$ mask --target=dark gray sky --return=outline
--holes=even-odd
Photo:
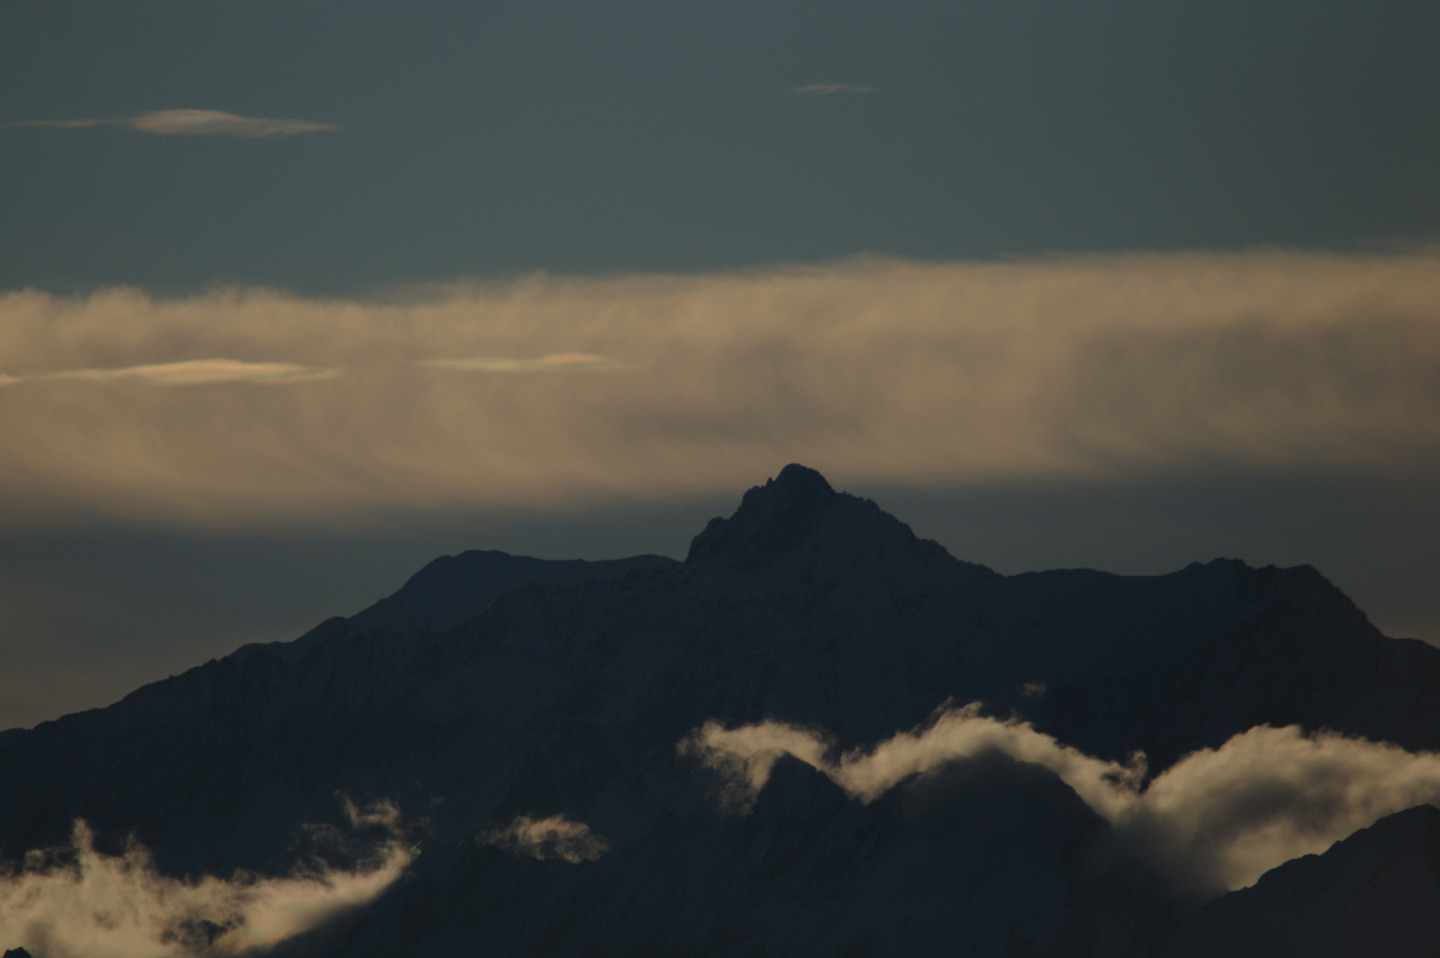
[[[688,537],[791,459],[820,468],[839,486],[870,496],[961,557],[1009,572],[1064,564],[1158,573],[1219,555],[1322,568],[1387,630],[1440,641],[1440,522],[1429,490],[1440,475],[1440,269],[1440,5],[1393,2],[645,3],[83,2],[11,0],[0,7],[0,677],[0,728],[95,705],[251,640],[292,637],[328,614],[356,612],[439,552],[488,547],[558,557],[683,552]]]
[[[1056,251],[1331,246],[1434,235],[1440,211],[1434,168],[1440,153],[1440,14],[1432,3],[1295,0],[1161,4],[1141,2],[1034,3],[668,2],[473,4],[406,2],[96,3],[12,0],[0,12],[0,122],[113,118],[183,108],[340,125],[340,132],[260,139],[154,136],[122,128],[6,128],[0,155],[0,288],[86,289],[113,283],[184,290],[222,281],[340,294],[387,284],[529,271],[685,270],[827,259],[864,252],[944,260]],[[838,83],[871,92],[787,95],[788,89]]]

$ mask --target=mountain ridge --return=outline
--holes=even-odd
[[[348,619],[329,619],[294,642],[252,646],[133,692],[117,703],[0,738],[0,847],[5,857],[63,844],[76,817],[92,824],[99,847],[116,853],[133,833],[167,874],[283,874],[305,855],[344,855],[315,836],[348,828],[335,796],[391,802],[423,835],[424,850],[405,878],[348,927],[297,940],[277,954],[448,953],[409,916],[487,889],[514,903],[507,881],[586,916],[550,953],[681,953],[709,938],[776,954],[851,947],[884,951],[885,936],[941,926],[887,893],[907,862],[942,885],[981,883],[992,868],[1016,907],[966,911],[978,953],[1139,954],[1170,934],[1182,909],[1143,868],[1101,854],[1108,826],[1049,771],[984,754],[912,780],[868,806],[854,801],[805,763],[785,760],[748,817],[728,818],[713,803],[714,775],[677,755],[677,745],[706,721],[736,728],[767,720],[826,730],[838,755],[923,726],[944,703],[984,702],[984,714],[1019,722],[1103,762],[1146,752],[1150,778],[1255,726],[1296,724],[1429,750],[1440,748],[1440,650],[1384,637],[1321,573],[1216,560],[1145,578],[1074,569],[1009,576],[955,558],[870,502],[833,490],[819,473],[792,464],[695,537],[684,562],[652,555],[585,564],[474,551],[430,562],[393,594]],[[919,810],[937,789],[960,806],[986,810],[1015,847],[1052,832],[1069,852],[1029,871],[996,858],[976,865],[930,859],[904,837],[917,821],[950,821],[943,809]],[[610,847],[596,862],[529,861],[480,840],[514,821],[582,821]],[[450,929],[456,954],[495,933],[524,954],[526,909],[514,904]],[[793,819],[810,848],[831,841],[835,874],[827,878],[773,840]],[[953,822],[956,846],[1002,848]],[[714,909],[670,899],[676,892],[715,898]],[[672,890],[644,888],[644,875],[668,876]],[[821,929],[810,946],[793,938],[799,928]],[[696,871],[692,859],[708,854],[722,865]],[[664,916],[671,906],[694,921],[688,928]],[[866,916],[866,895],[892,902]],[[924,953],[944,937],[910,939]],[[1028,812],[999,814],[1007,801]],[[638,910],[622,920],[619,900]]]

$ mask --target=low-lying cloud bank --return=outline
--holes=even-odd
[[[1412,475],[1440,470],[1440,248],[1370,255],[1271,252],[1098,256],[986,265],[871,260],[693,276],[531,277],[498,284],[460,284],[370,300],[308,300],[266,290],[225,290],[165,300],[123,288],[70,297],[26,291],[0,295],[0,465],[1,525],[45,523],[84,513],[218,527],[343,522],[379,509],[576,508],[604,500],[680,498],[733,492],[788,461],[805,461],[840,483],[919,487],[1034,479],[1068,481],[1226,469],[1312,469]],[[286,389],[239,389],[239,384],[285,383]]]
[[[869,803],[912,776],[925,774],[951,762],[995,751],[1050,769],[1111,825],[1131,849],[1162,873],[1182,893],[1201,900],[1253,883],[1264,872],[1295,857],[1324,851],[1329,845],[1391,813],[1420,804],[1440,802],[1440,754],[1410,753],[1396,746],[1325,733],[1305,736],[1297,727],[1255,727],[1214,748],[1193,752],[1148,782],[1142,754],[1124,764],[1098,759],[1062,744],[1019,720],[1004,721],[981,715],[978,702],[962,708],[943,706],[926,726],[898,734],[874,747],[839,753],[825,733],[773,721],[731,729],[709,722],[680,744],[680,750],[721,773],[727,783],[724,799],[732,809],[749,810],[779,757],[789,754],[820,770],[853,797]]]
[[[505,827],[486,836],[483,841],[515,854],[542,860],[560,859],[573,865],[584,861],[596,861],[609,850],[609,841],[593,832],[588,825],[570,820],[562,815],[553,815],[541,820],[526,816],[518,816]]]
[[[9,874],[0,873],[0,947],[24,947],[38,958],[179,958],[236,955],[267,947],[322,925],[346,911],[370,902],[399,877],[414,855],[405,843],[393,839],[377,848],[370,867],[352,872],[325,868],[284,878],[261,878],[241,873],[226,879],[209,876],[190,881],[160,875],[146,849],[134,841],[119,857],[98,853],[86,824],[76,821],[70,848],[29,854],[23,866]]]

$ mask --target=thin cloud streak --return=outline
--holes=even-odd
[[[21,121],[8,124],[13,127],[79,129],[103,126],[118,126],[160,135],[187,136],[230,136],[248,138],[268,138],[318,132],[339,131],[338,125],[308,121],[244,117],[217,111],[181,109],[158,111],[127,118],[86,118],[71,120],[53,120]]]
[[[282,385],[323,380],[340,375],[338,370],[275,362],[248,362],[224,359],[182,361],[107,369],[87,369],[65,370],[29,377],[0,376],[0,388],[27,382],[59,381],[68,380],[103,383],[137,380],[156,386],[189,386],[240,383],[267,385]]]
[[[512,372],[557,371],[622,368],[623,364],[618,363],[603,356],[581,353],[558,353],[531,359],[496,357],[477,357],[458,359],[442,359],[416,360],[417,365],[450,370],[476,372]]]
[[[788,95],[797,96],[826,96],[838,94],[863,94],[875,92],[876,88],[867,86],[855,86],[844,84],[826,84],[822,83],[804,85],[792,88],[786,91]]]
[[[1387,815],[1419,804],[1440,803],[1440,754],[1406,752],[1398,747],[1325,733],[1306,735],[1297,727],[1256,727],[1233,737],[1219,748],[1192,752],[1147,783],[1144,755],[1137,754],[1126,764],[1091,757],[1018,720],[1004,721],[982,715],[978,702],[962,708],[943,706],[927,725],[898,734],[878,745],[837,754],[833,740],[823,732],[772,721],[730,729],[708,722],[677,746],[680,753],[694,757],[723,776],[723,802],[730,811],[748,812],[780,757],[789,754],[822,772],[853,797],[868,804],[907,780],[990,751],[1049,769],[1113,827],[1132,852],[1157,869],[1181,893],[1202,901],[1255,882],[1264,872],[1298,856],[1315,853]]]
[[[1378,255],[1274,252],[1104,256],[993,264],[928,264],[866,259],[810,268],[779,268],[695,276],[549,277],[438,287],[402,300],[315,300],[244,288],[167,300],[120,288],[72,298],[25,290],[0,296],[0,470],[0,497],[13,504],[0,523],[42,525],[79,513],[208,527],[345,523],[380,510],[580,508],[604,501],[728,494],[787,461],[807,462],[838,482],[918,488],[1019,481],[1096,481],[1220,471],[1300,470],[1419,476],[1440,471],[1440,249]],[[93,389],[96,382],[152,384],[266,383],[287,389]],[[266,362],[191,358],[266,356]],[[576,375],[600,369],[625,369],[625,375]]]

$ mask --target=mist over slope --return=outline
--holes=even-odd
[[[272,938],[245,937],[260,911],[163,912],[150,954],[238,954],[246,942],[291,955],[676,954],[1139,955],[1216,934],[1235,911],[1220,894],[1396,812],[1440,798],[1440,649],[1384,636],[1313,568],[1259,569],[1225,558],[1152,578],[1067,570],[1007,577],[953,557],[871,503],[833,490],[817,472],[792,464],[695,537],[685,562],[650,555],[608,562],[550,562],[479,551],[435,560],[392,596],[350,619],[331,619],[294,642],[251,647],[132,693],[118,704],[0,737],[0,850],[16,867],[0,894],[0,948],[24,944],[38,958],[84,953],[47,916],[120,857],[146,852],[128,902],[184,881],[226,881],[245,902],[274,887],[313,897],[329,887],[367,889]],[[43,878],[60,904],[24,911]],[[70,843],[76,820],[87,823],[90,857]],[[1415,935],[1440,930],[1421,914]]]

